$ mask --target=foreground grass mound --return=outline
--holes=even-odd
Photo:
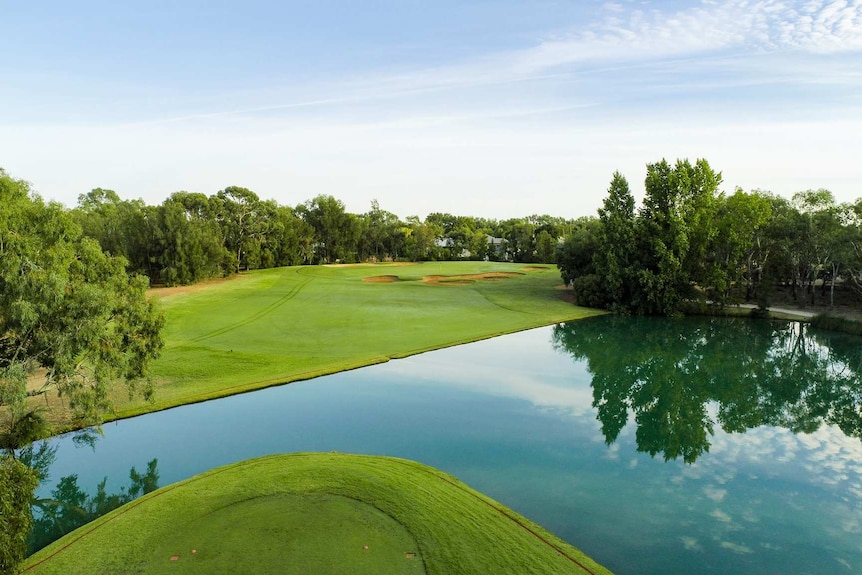
[[[265,457],[219,468],[151,493],[71,533],[28,559],[23,572],[35,574],[87,574],[236,573],[469,574],[608,574],[608,571],[562,540],[450,476],[427,466],[401,459],[341,454],[293,454]]]
[[[488,262],[443,262],[437,263],[289,267],[257,271],[226,281],[183,289],[153,290],[166,312],[165,345],[160,359],[151,365],[157,387],[154,404],[130,400],[122,395],[115,397],[118,418],[333,373],[497,335],[577,319],[602,312],[574,306],[565,299],[557,270],[552,266],[523,266],[519,264]]]

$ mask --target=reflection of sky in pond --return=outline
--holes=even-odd
[[[637,451],[636,428],[631,419],[614,444],[606,445],[592,404],[591,376],[583,363],[551,348],[551,329],[545,328],[417,356],[323,378],[108,424],[95,450],[74,447],[63,437],[51,479],[76,472],[81,486],[91,487],[107,475],[110,490],[123,485],[131,465],[141,470],[149,459],[157,456],[163,485],[219,465],[269,453],[293,451],[339,451],[384,454],[415,459],[443,469],[519,511],[589,553],[619,575],[639,573],[862,573],[862,443],[825,424],[812,434],[796,434],[781,428],[761,427],[742,434],[727,434],[716,424],[709,451],[689,466],[680,460],[667,462]],[[714,420],[718,407],[708,404],[708,412]]]

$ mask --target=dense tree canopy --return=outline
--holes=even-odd
[[[574,221],[546,215],[537,215],[500,221],[442,213],[431,213],[423,220],[413,215],[403,220],[373,200],[369,211],[361,214],[349,213],[339,198],[322,194],[294,207],[278,205],[274,200],[263,200],[246,187],[230,186],[211,196],[183,191],[174,193],[159,206],[147,206],[140,200],[123,200],[115,191],[98,188],[80,196],[78,206],[70,213],[86,235],[98,241],[104,252],[125,258],[129,272],[146,275],[152,284],[172,285],[192,283],[245,270],[288,265],[394,261],[454,260],[459,259],[554,263],[559,243],[574,230]]]
[[[107,248],[119,253],[135,251],[129,242],[134,236],[122,228],[143,211],[141,205],[124,204],[112,191],[96,190],[81,199],[80,226],[63,206],[47,203],[31,193],[29,185],[0,171],[0,451],[0,573],[14,573],[26,550],[26,539],[32,523],[30,501],[39,479],[39,464],[30,458],[17,456],[18,451],[47,433],[47,425],[38,408],[27,402],[27,396],[53,388],[66,398],[74,414],[84,423],[96,422],[108,405],[110,385],[119,379],[128,383],[130,391],[145,379],[148,362],[157,356],[162,345],[160,332],[164,319],[154,303],[146,298],[147,278],[126,275],[126,259],[106,253],[98,241],[83,235],[82,225],[101,237]]]
[[[815,286],[819,286],[821,299],[828,297],[828,305],[835,305],[836,284],[854,287],[862,296],[862,259],[860,217],[862,203],[838,205],[829,190],[804,191],[795,195],[791,201],[758,190],[748,193],[738,189],[730,197],[720,191],[721,177],[702,158],[693,164],[683,159],[672,166],[664,160],[647,166],[644,201],[638,210],[625,177],[615,172],[595,226],[570,233],[557,256],[563,280],[573,283],[578,304],[607,308],[624,313],[678,315],[690,305],[725,305],[732,301],[754,301],[764,305],[781,290],[788,290],[797,304],[804,307],[815,302]]]
[[[0,172],[0,404],[9,406],[2,448],[16,447],[15,430],[26,415],[23,409],[27,380],[40,373],[43,386],[53,386],[69,399],[70,405],[82,418],[91,419],[106,406],[109,383],[120,378],[132,384],[145,376],[148,361],[157,355],[162,344],[160,334],[163,318],[153,302],[146,298],[147,279],[141,276],[127,276],[124,259],[106,255],[95,240],[83,236],[81,229],[61,206],[44,202],[31,194],[27,184]]]

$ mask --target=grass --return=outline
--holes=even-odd
[[[811,324],[816,327],[829,330],[842,332],[854,335],[858,335],[862,336],[862,320],[852,317],[841,316],[826,312],[816,315],[811,320]]]
[[[292,454],[260,458],[219,468],[151,493],[75,531],[27,559],[23,571],[34,575],[107,573],[126,574],[203,573],[305,573],[552,574],[557,573],[606,575],[608,571],[568,544],[514,512],[440,471],[407,460],[345,454]]]
[[[120,393],[114,398],[120,418],[365,366],[435,349],[598,314],[597,310],[576,307],[565,300],[557,270],[552,266],[543,267],[491,262],[447,262],[403,265],[384,265],[291,267],[257,271],[198,289],[156,292],[166,312],[165,345],[161,358],[152,365],[152,374],[157,384],[155,402],[131,401]],[[462,276],[474,278],[467,284],[445,281]],[[390,275],[379,282],[367,280]]]

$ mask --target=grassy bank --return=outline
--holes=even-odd
[[[608,574],[608,571],[562,540],[448,475],[417,463],[399,459],[339,454],[294,454],[266,457],[219,468],[149,494],[77,530],[28,559],[23,572],[35,574],[118,573],[158,574],[165,573],[301,573],[556,574]]]
[[[566,301],[555,267],[486,262],[449,262],[441,263],[298,267],[255,271],[230,280],[189,289],[154,291],[166,310],[165,346],[161,358],[151,366],[157,386],[155,402],[131,401],[118,392],[116,417],[124,417],[373,364],[417,353],[601,313],[577,307]]]

